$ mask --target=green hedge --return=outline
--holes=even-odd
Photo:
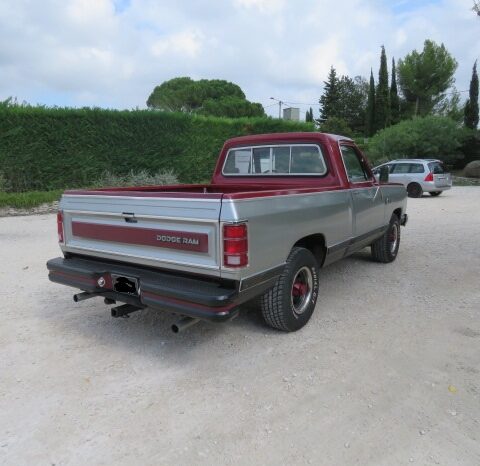
[[[288,131],[314,131],[313,124],[288,122],[269,118],[243,119],[223,119],[153,111],[121,111],[97,109],[50,109],[39,107],[0,107],[0,171],[5,177],[4,183],[10,191],[51,190],[75,187],[88,186],[106,170],[119,175],[124,175],[130,171],[146,170],[153,173],[163,170],[173,170],[181,182],[201,182],[209,179],[219,152],[225,139],[238,135]]]

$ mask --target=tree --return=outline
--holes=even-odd
[[[252,103],[247,100],[244,93],[238,85],[224,80],[204,80],[195,81],[188,77],[178,77],[167,81],[156,87],[148,98],[147,104],[149,108],[167,111],[173,111],[193,113],[199,113],[210,115],[231,117],[250,116],[264,116],[264,111],[260,104]]]
[[[477,62],[475,61],[472,72],[469,91],[469,97],[465,105],[464,114],[464,122],[465,126],[472,129],[476,129],[479,121],[479,81],[477,71]]]
[[[313,110],[311,106],[309,110],[307,110],[305,120],[307,122],[313,122]]]
[[[381,51],[379,75],[379,79],[376,91],[375,99],[375,129],[378,130],[382,129],[389,125],[390,121],[390,109],[389,92],[388,73],[387,60],[384,46],[382,46]]]
[[[368,137],[372,136],[375,132],[375,83],[373,75],[373,71],[371,70],[367,103],[366,114],[365,133]]]
[[[480,1],[476,0],[473,1],[474,5],[472,9],[479,17],[480,15]]]
[[[390,89],[390,113],[391,123],[394,124],[398,123],[400,120],[400,100],[398,94],[397,84],[396,79],[396,70],[395,61],[393,57],[392,60],[391,84]]]
[[[342,135],[342,136],[351,137],[353,136],[353,132],[344,119],[336,117],[330,117],[325,121],[321,123],[319,128],[321,132]]]
[[[320,116],[319,123],[331,117],[336,116],[338,103],[338,87],[339,81],[335,70],[332,65],[328,76],[327,81],[324,81],[324,91],[319,101],[320,105]]]
[[[425,40],[422,52],[418,52],[414,50],[403,59],[398,61],[398,73],[399,83],[402,93],[410,107],[410,113],[414,115],[428,115],[439,102],[445,98],[446,91],[454,84],[454,76],[457,66],[457,62],[446,49],[443,44],[439,45],[430,40]]]
[[[454,121],[448,118],[439,116],[427,116],[406,120],[378,132],[369,142],[367,152],[371,160],[376,163],[382,160],[401,158],[406,156],[414,158],[439,158],[448,163],[452,163],[464,157],[461,152],[462,146],[469,134],[469,130],[462,128]]]
[[[462,124],[464,120],[465,106],[461,102],[461,96],[457,89],[453,87],[448,97],[447,97],[438,103],[433,110],[433,114],[447,117],[455,121],[459,124]]]

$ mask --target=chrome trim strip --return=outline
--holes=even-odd
[[[183,217],[157,216],[153,215],[135,214],[135,219],[139,219],[146,218],[144,219],[164,220],[186,222],[209,223],[216,225],[218,224],[218,219],[213,220],[211,219],[206,219]],[[125,218],[125,213],[117,213],[96,211],[92,211],[74,210],[64,209],[63,212],[71,214],[90,215],[100,215],[104,216]]]

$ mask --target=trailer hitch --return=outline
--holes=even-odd
[[[125,304],[120,306],[112,308],[111,311],[111,316],[115,318],[124,317],[124,318],[128,318],[131,313],[144,309],[141,307],[136,306],[129,304]]]

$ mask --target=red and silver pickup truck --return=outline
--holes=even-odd
[[[49,280],[83,290],[74,296],[75,301],[102,296],[107,304],[125,303],[112,309],[112,316],[119,317],[147,307],[184,316],[172,329],[178,331],[200,320],[223,321],[236,317],[241,304],[256,298],[266,323],[282,331],[294,331],[304,326],[313,313],[319,293],[319,269],[369,245],[374,260],[386,263],[396,259],[400,242],[400,225],[406,225],[406,191],[404,186],[388,183],[388,170],[376,181],[367,160],[351,139],[339,136],[314,132],[254,135],[230,139],[223,146],[210,184],[80,190],[66,191],[62,197],[58,214],[58,237],[63,256],[47,262]]]

